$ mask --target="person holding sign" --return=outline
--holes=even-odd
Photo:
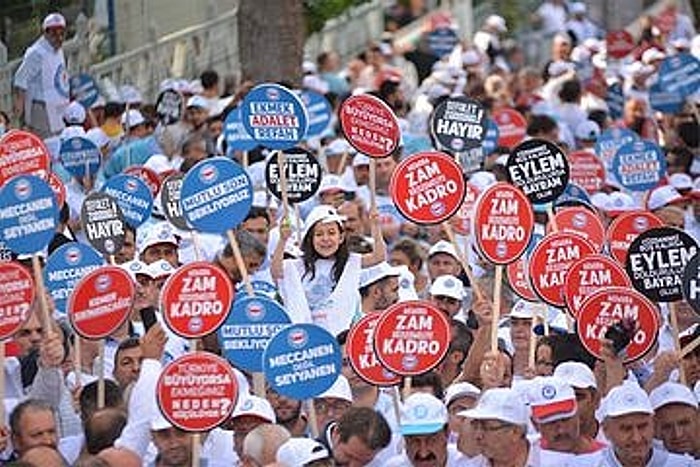
[[[348,328],[353,316],[359,312],[360,302],[357,292],[360,282],[360,269],[372,266],[384,260],[386,256],[386,247],[381,232],[376,211],[370,215],[371,226],[374,249],[372,253],[362,255],[349,252],[343,225],[345,218],[330,206],[317,206],[309,214],[303,227],[301,249],[303,253],[303,259],[295,259],[283,260],[284,247],[291,234],[291,227],[287,224],[282,224],[280,231],[280,239],[272,259],[271,273],[278,285],[280,293],[289,312],[293,322],[313,322],[335,335]],[[298,292],[304,290],[303,295]]]

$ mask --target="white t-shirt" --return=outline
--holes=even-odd
[[[542,31],[546,34],[552,35],[558,32],[564,32],[566,29],[566,24],[567,14],[563,5],[555,5],[547,0],[537,9],[536,13],[541,18],[542,24]]]
[[[622,465],[615,456],[612,446],[595,453],[577,456],[570,461],[568,465],[575,467],[581,466],[618,467]],[[693,459],[689,456],[685,456],[674,454],[653,447],[652,457],[646,465],[648,467],[682,467],[695,465]]]

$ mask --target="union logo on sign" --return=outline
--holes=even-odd
[[[80,261],[82,257],[80,250],[76,247],[71,247],[66,250],[65,255],[65,259],[68,264],[73,265],[77,264]]]
[[[278,89],[270,87],[271,88],[266,89],[266,95],[269,99],[273,100],[277,100],[280,98],[280,94],[278,90]]]
[[[578,228],[581,229],[585,228],[586,224],[587,224],[587,220],[585,215],[580,213],[578,213],[573,216],[572,221],[573,225]]]
[[[437,216],[441,216],[445,211],[445,207],[444,203],[440,202],[436,202],[431,205],[430,210],[433,215]]]
[[[298,328],[290,331],[288,338],[288,344],[294,348],[300,348],[307,344],[308,338],[307,332],[304,329]]]
[[[127,179],[124,186],[127,192],[133,193],[137,191],[138,189],[138,184],[135,180],[131,179]]]
[[[634,227],[637,232],[642,232],[647,230],[649,226],[649,222],[647,218],[642,216],[641,216],[634,218]]]
[[[109,289],[112,284],[112,279],[108,274],[104,274],[97,277],[95,283],[95,287],[98,293],[103,293]]]
[[[75,138],[71,140],[71,144],[72,148],[76,150],[81,149],[82,143],[81,145],[81,140],[77,138]]]
[[[218,172],[215,166],[210,164],[203,166],[200,170],[199,174],[199,178],[203,183],[210,184],[217,180],[218,176]]]
[[[22,200],[26,200],[31,196],[32,192],[31,185],[29,181],[24,179],[21,179],[16,183],[14,191],[18,199]]]
[[[246,308],[246,314],[249,319],[253,321],[259,321],[264,318],[265,312],[265,308],[261,303],[257,302],[251,302]]]
[[[198,316],[195,316],[190,319],[188,323],[188,330],[193,333],[197,333],[201,331],[203,329],[204,323],[202,317]]]
[[[418,363],[418,358],[414,355],[405,355],[402,359],[401,364],[404,369],[409,370],[415,369]]]

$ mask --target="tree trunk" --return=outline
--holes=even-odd
[[[301,80],[301,65],[303,57],[304,35],[304,24],[302,0],[240,0],[238,20],[240,60],[243,79],[248,79],[258,82],[275,82],[284,81],[294,85],[299,85]]]

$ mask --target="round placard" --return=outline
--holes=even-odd
[[[301,148],[293,148],[283,152],[286,181],[287,198],[290,203],[298,203],[308,200],[316,194],[321,183],[323,173],[320,163],[309,151]],[[265,172],[265,178],[267,187],[274,196],[282,200],[282,189],[278,157],[274,156],[267,161]]]
[[[339,110],[339,116],[342,130],[348,142],[358,151],[371,157],[385,157],[393,153],[398,146],[400,138],[400,132],[396,116],[389,106],[377,97],[366,94],[361,94],[350,97],[344,101]]]
[[[305,106],[297,94],[281,85],[267,83],[258,85],[247,93],[241,105],[242,121],[245,130],[258,144],[271,149],[288,149],[297,145],[307,134],[308,118]]]
[[[508,179],[511,184],[521,189],[533,204],[543,204],[555,201],[565,190],[569,181],[569,165],[564,153],[553,143],[540,139],[530,139],[515,147],[507,159],[506,168]]]
[[[36,176],[42,179],[46,178],[49,171],[51,158],[50,154],[42,139],[30,132],[21,130],[11,130],[0,137],[0,186],[4,185],[10,178],[23,174]]]
[[[454,152],[459,152],[474,148],[480,147],[486,136],[486,113],[483,107],[478,101],[462,96],[444,99],[434,110],[431,119],[431,127],[432,135],[443,149]]]
[[[106,255],[113,255],[119,252],[124,245],[126,232],[126,223],[119,205],[110,195],[100,192],[93,192],[86,197],[81,208],[81,219],[82,229],[89,243],[98,251]]]
[[[595,254],[580,259],[573,264],[566,274],[565,279],[564,297],[566,304],[566,309],[572,316],[576,318],[583,302],[587,297],[598,290],[610,287],[630,287],[631,283],[624,270],[619,264],[609,257],[599,254]]]
[[[622,265],[626,264],[627,254],[631,244],[638,235],[652,228],[661,227],[664,225],[663,221],[651,213],[646,211],[634,211],[622,214],[615,218],[608,227],[606,234],[606,238],[609,252],[615,260]]]
[[[10,262],[2,262],[0,265],[0,341],[10,338],[21,328],[30,315],[31,308],[35,298],[35,285],[31,274],[28,269],[18,263]]]
[[[398,385],[401,381],[401,377],[385,368],[378,359],[374,347],[374,333],[377,323],[381,317],[381,313],[373,313],[364,316],[359,320],[353,324],[349,331],[346,342],[346,353],[351,365],[354,370],[362,379],[371,384],[379,387]]]

